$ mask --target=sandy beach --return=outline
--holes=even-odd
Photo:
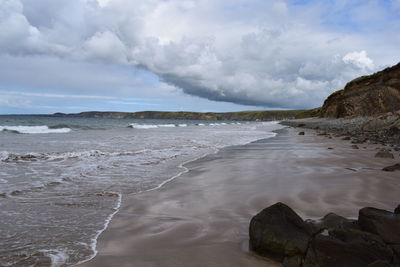
[[[290,206],[304,218],[318,218],[330,212],[349,217],[356,217],[359,209],[368,206],[392,210],[399,204],[400,177],[398,172],[382,172],[382,168],[399,162],[398,151],[394,159],[382,159],[373,157],[380,146],[361,144],[359,149],[352,149],[350,141],[342,141],[340,137],[331,139],[324,136],[318,136],[314,130],[306,130],[304,136],[298,136],[299,129],[286,128],[278,131],[277,137],[258,141],[244,146],[228,147],[215,154],[187,164],[188,172],[168,183],[158,190],[123,197],[121,209],[114,217],[108,227],[99,238],[97,246],[98,253],[96,258],[79,266],[133,266],[137,267],[168,266],[200,266],[204,267],[221,266],[281,266],[278,264],[261,258],[248,251],[248,227],[251,217],[266,207],[280,201]]]

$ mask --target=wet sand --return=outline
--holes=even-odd
[[[298,136],[298,129],[287,128],[280,131],[276,137],[259,141],[243,146],[225,148],[218,153],[185,165],[190,171],[165,185],[160,189],[123,198],[122,207],[98,241],[98,255],[92,260],[79,266],[124,266],[147,267],[159,266],[184,267],[188,266],[203,267],[224,266],[228,267],[259,266],[280,266],[279,264],[260,258],[248,251],[248,227],[251,217],[264,208],[279,201],[289,205],[304,218],[318,218],[329,212],[334,212],[346,217],[356,217],[360,207],[371,206],[392,210],[399,204],[400,180],[400,172],[391,173],[380,171],[383,167],[400,162],[398,151],[395,159],[380,159],[374,158],[378,146],[361,144],[359,149],[353,149],[350,142],[319,136],[313,130],[306,130],[306,136]]]

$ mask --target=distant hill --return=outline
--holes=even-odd
[[[362,76],[348,83],[343,90],[339,90],[328,97],[325,101],[321,111],[321,116],[328,118],[358,117],[379,115],[390,112],[395,112],[400,110],[400,62],[399,64],[368,76]]]
[[[51,116],[60,117],[72,117],[95,118],[108,118],[123,119],[127,118],[138,119],[174,119],[197,120],[220,120],[257,121],[255,120],[265,121],[276,120],[293,119],[300,114],[304,112],[304,110],[276,110],[272,111],[246,111],[238,112],[216,113],[184,112],[186,111],[178,112],[146,111],[133,113],[127,112],[104,112],[94,111],[77,113],[73,114],[56,113]]]

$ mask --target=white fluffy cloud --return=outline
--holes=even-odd
[[[372,60],[368,57],[366,51],[361,51],[359,52],[354,52],[346,54],[343,58],[343,61],[347,64],[352,64],[357,67],[361,69],[373,70],[374,68],[374,64]]]
[[[166,82],[179,88],[188,94],[214,100],[269,107],[298,108],[316,106],[332,91],[343,87],[345,83],[355,77],[375,71],[381,65],[393,64],[393,58],[400,56],[396,44],[386,44],[385,51],[393,54],[391,59],[379,54],[375,40],[368,40],[369,35],[340,30],[324,25],[323,18],[323,7],[299,7],[290,5],[290,1],[278,0],[267,1],[257,0],[224,1],[220,0],[80,0],[72,1],[34,0],[0,0],[0,53],[16,56],[25,55],[44,55],[72,61],[80,61],[142,68],[157,75]]]

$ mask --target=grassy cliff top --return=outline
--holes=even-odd
[[[128,112],[102,112],[96,111],[84,112],[72,114],[56,113],[51,116],[59,117],[74,117],[97,118],[109,118],[124,119],[128,118],[139,119],[174,119],[197,120],[244,120],[253,121],[258,120],[263,121],[274,120],[291,119],[295,118],[300,114],[304,112],[304,110],[270,110],[268,111],[247,111],[237,112],[215,113],[209,112],[205,113],[195,112],[188,112],[184,111],[176,112],[150,111],[136,112],[132,113]]]

